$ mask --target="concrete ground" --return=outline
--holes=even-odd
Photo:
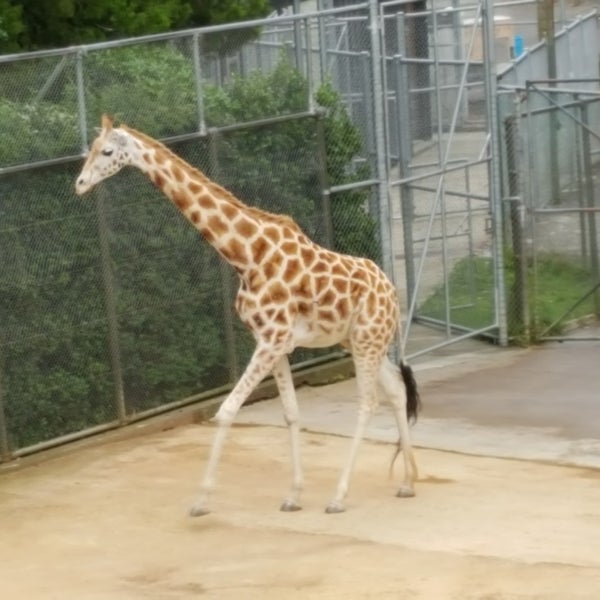
[[[355,598],[425,600],[552,600],[600,598],[600,352],[600,342],[571,342],[527,350],[500,350],[475,345],[466,353],[422,359],[415,367],[425,407],[414,431],[420,474],[415,499],[397,499],[394,494],[400,479],[401,461],[397,462],[395,480],[388,478],[388,466],[396,436],[388,410],[384,407],[373,420],[369,438],[361,449],[344,514],[324,515],[350,442],[344,435],[353,429],[356,409],[353,381],[321,387],[304,387],[298,391],[305,429],[302,435],[306,488],[300,513],[281,513],[277,509],[289,479],[287,436],[276,400],[260,402],[244,408],[226,446],[211,514],[194,520],[187,516],[214,432],[213,425],[165,417],[58,451],[35,456],[0,474],[0,588],[3,599],[210,599]]]

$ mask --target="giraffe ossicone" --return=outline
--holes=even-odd
[[[138,168],[173,202],[196,229],[238,273],[240,284],[236,300],[236,309],[242,321],[251,331],[256,341],[256,348],[243,374],[216,414],[217,429],[202,482],[200,496],[190,511],[193,517],[209,513],[209,500],[214,488],[216,472],[228,429],[245,400],[265,376],[272,372],[277,384],[290,437],[292,468],[292,485],[281,506],[281,511],[299,510],[303,481],[300,453],[299,414],[288,355],[296,347],[326,347],[339,343],[350,352],[354,360],[359,401],[358,419],[349,455],[326,513],[342,512],[357,452],[369,420],[378,403],[377,388],[378,383],[393,408],[404,462],[404,479],[397,495],[403,497],[413,496],[417,470],[409,432],[409,421],[416,418],[421,403],[412,371],[402,360],[399,367],[388,360],[387,351],[400,325],[400,312],[394,286],[377,265],[369,259],[340,254],[320,246],[308,238],[290,217],[275,214],[247,205],[154,139],[125,125],[115,126],[111,117],[103,115],[101,131],[92,145],[82,170],[76,181],[76,192],[81,195],[126,166]]]

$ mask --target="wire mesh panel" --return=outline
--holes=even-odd
[[[600,98],[597,78],[583,81],[563,80],[536,82],[528,82],[527,87],[504,93],[501,98],[501,119],[505,132],[504,156],[509,167],[504,185],[507,197],[507,228],[510,233],[510,259],[507,263],[509,325],[514,336],[528,341],[549,338],[566,338],[570,327],[600,314],[600,258],[598,242],[598,229],[600,222],[596,176],[600,153]]]
[[[385,58],[386,100],[392,196],[395,201],[394,224],[396,282],[406,290],[409,319],[439,328],[438,344],[445,345],[472,332],[491,331],[497,324],[496,290],[498,278],[492,223],[490,166],[493,154],[489,113],[490,99],[484,60],[482,5],[434,4],[432,11],[422,3],[387,3],[387,10],[383,17],[388,53]],[[409,338],[409,353],[418,353],[432,344],[428,333],[427,342]]]
[[[234,383],[245,366],[255,343],[236,317],[233,307],[238,278],[168,200],[139,171],[125,170],[83,198],[74,196],[74,181],[82,162],[79,154],[93,138],[102,112],[166,143],[175,152],[248,204],[292,216],[312,239],[330,248],[380,260],[378,205],[374,201],[373,146],[368,140],[374,102],[364,44],[368,39],[364,14],[360,25],[344,43],[360,45],[342,90],[334,83],[341,80],[340,35],[349,33],[343,20],[360,18],[360,11],[349,9],[313,17],[160,36],[1,59],[2,80],[0,134],[11,141],[0,153],[0,287],[0,454],[4,458],[95,429],[121,424]],[[331,352],[298,351],[291,357],[294,364]],[[362,88],[360,106],[354,99]]]
[[[116,419],[105,307],[96,209],[93,203],[84,204],[73,198],[71,191],[76,169],[72,167],[50,168],[14,174],[0,179],[1,214],[0,245],[3,259],[0,271],[0,369],[2,373],[2,391],[9,445],[13,450]]]
[[[22,59],[9,62],[0,62],[0,78],[3,83],[0,98],[0,117],[3,139],[10,140],[10,144],[3,144],[0,150],[0,164],[4,167],[56,159],[80,154],[81,144],[79,133],[77,97],[71,84],[76,78],[77,53],[65,51],[61,53],[30,57],[24,54]]]

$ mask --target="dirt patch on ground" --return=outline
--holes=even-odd
[[[164,432],[80,449],[0,476],[0,582],[4,599],[230,599],[347,598],[451,600],[591,599],[600,597],[600,475],[597,471],[510,460],[484,458],[418,449],[421,476],[415,499],[398,499],[393,496],[400,479],[391,482],[386,471],[393,446],[365,441],[353,481],[346,514],[326,515],[323,510],[333,492],[350,441],[336,436],[303,433],[303,447],[306,484],[302,512],[282,513],[277,510],[289,482],[287,431],[273,427],[235,427],[226,448],[212,514],[195,520],[185,516],[198,484],[214,429],[206,425],[191,425]]]

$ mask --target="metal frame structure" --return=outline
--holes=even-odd
[[[364,209],[379,220],[382,266],[395,282],[407,311],[401,344],[407,356],[414,358],[472,337],[490,337],[503,346],[508,341],[503,262],[503,207],[500,147],[496,95],[493,0],[476,0],[469,4],[434,0],[426,11],[414,11],[410,0],[368,1],[348,6],[269,18],[263,20],[20,55],[0,56],[0,67],[26,61],[55,60],[37,93],[36,103],[44,99],[63,70],[72,68],[76,84],[73,105],[77,107],[78,146],[65,155],[0,165],[0,179],[51,166],[57,168],[80,160],[88,147],[90,126],[86,92],[86,62],[92,54],[133,46],[162,43],[185,48],[193,68],[194,130],[177,132],[163,139],[167,144],[202,139],[210,145],[232,130],[261,127],[299,119],[314,121],[317,128],[324,114],[314,99],[319,84],[330,80],[344,101],[353,124],[362,132],[363,150],[355,163],[369,166],[367,174],[351,182],[333,185],[323,176],[319,184],[324,213],[336,202],[336,195],[352,190],[371,191]],[[203,94],[207,83],[220,84],[235,74],[243,78],[256,69],[269,71],[284,52],[307,79],[309,91],[306,106],[295,114],[268,115],[249,122],[208,126]],[[20,456],[224,393],[230,384],[132,414],[128,413],[120,375],[125,358],[120,355],[118,324],[112,289],[109,235],[103,214],[105,199],[98,193],[96,217],[102,256],[103,280],[114,384],[113,399],[115,420],[21,448],[12,448],[2,400],[6,398],[0,371],[0,456],[4,459]],[[212,35],[234,32],[247,28],[260,29],[262,35],[234,52],[210,59],[201,54],[202,41]],[[482,302],[476,276],[476,261],[483,257],[491,273],[485,298],[490,310],[477,326],[460,320],[461,311],[477,308]],[[458,262],[466,264],[467,301],[458,306],[454,296],[453,270]],[[434,340],[416,341],[418,324],[424,324],[439,336]],[[435,315],[423,309],[429,297],[437,294],[441,309]],[[237,372],[235,348],[227,348],[231,379]],[[335,354],[296,364],[296,369],[341,355]],[[231,326],[224,335],[230,346],[235,337]],[[223,298],[231,294],[224,277]],[[476,106],[476,119],[468,112]]]

